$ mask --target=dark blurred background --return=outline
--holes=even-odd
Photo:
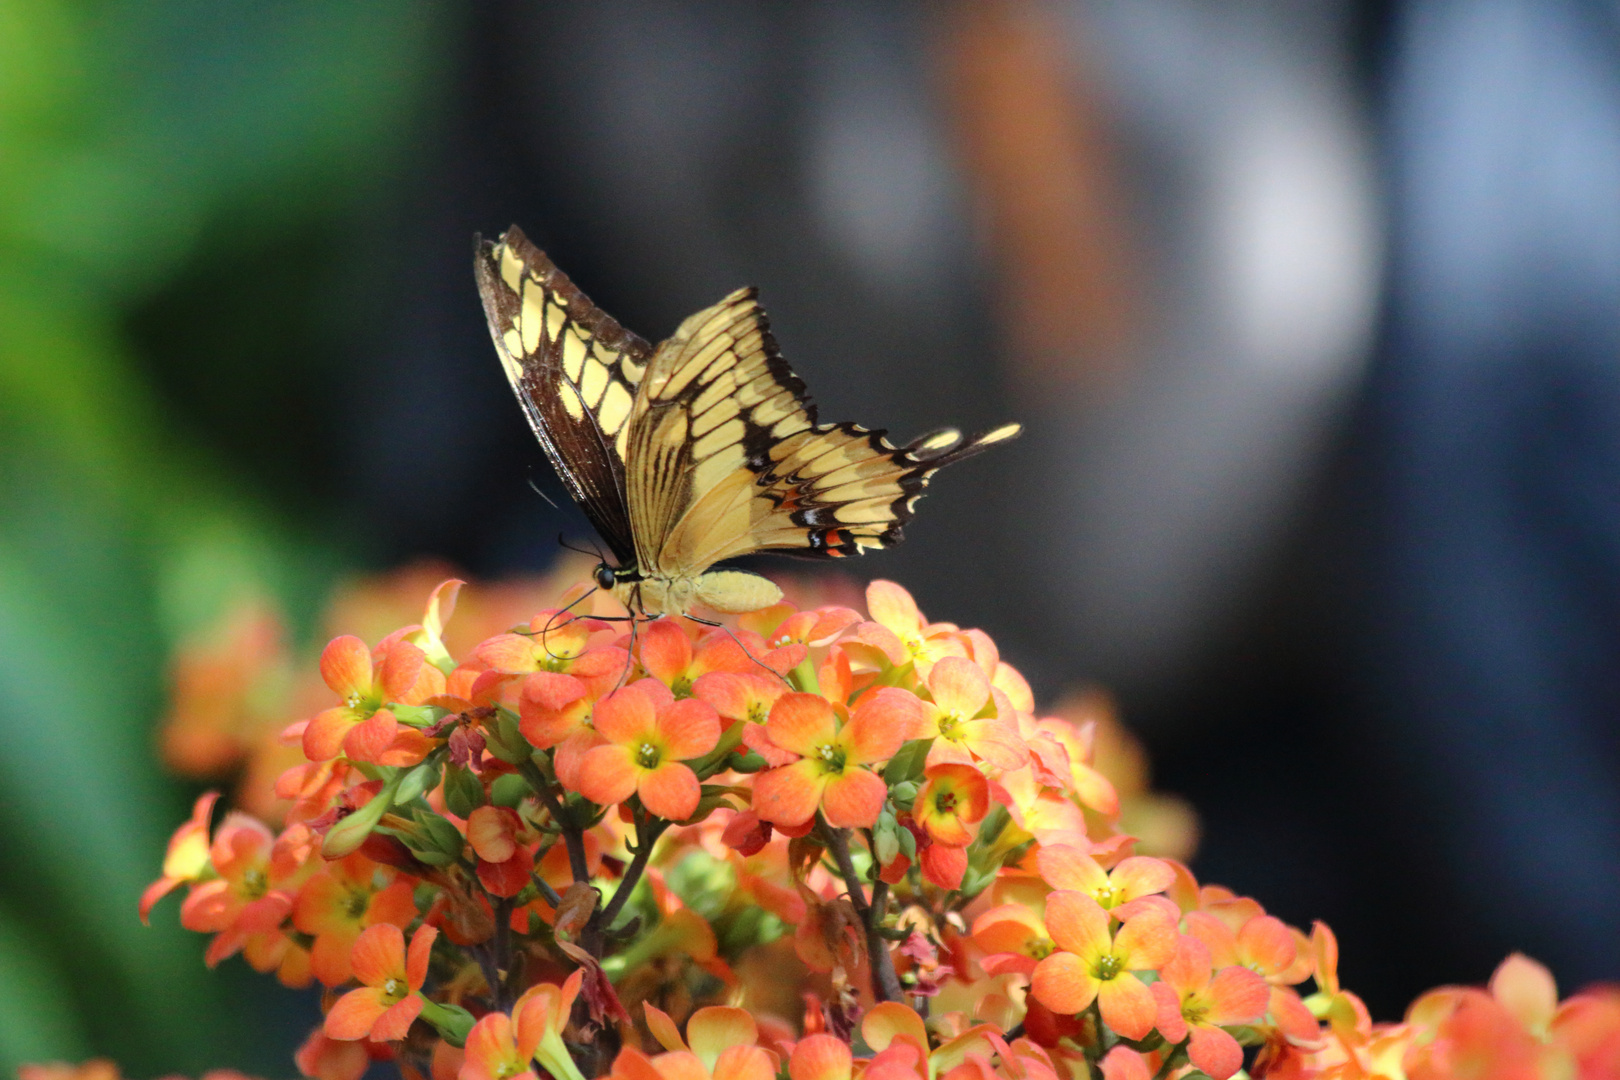
[[[585,538],[494,363],[471,275],[472,236],[519,223],[604,309],[654,339],[740,283],[758,284],[786,353],[828,417],[915,432],[1023,419],[1025,439],[940,477],[905,545],[852,568],[907,584],[931,616],[986,628],[1047,700],[1085,683],[1108,686],[1151,751],[1159,786],[1189,796],[1205,823],[1195,868],[1301,926],[1322,917],[1340,933],[1343,977],[1386,1020],[1428,985],[1480,981],[1513,948],[1548,962],[1565,988],[1620,976],[1620,42],[1620,8],[1598,0],[1221,0],[702,2],[256,3],[33,0],[0,4],[0,958],[0,1063],[110,1054],[135,1077],[229,1065],[280,1076],[315,1007],[232,961],[211,976],[168,906],[143,930],[134,903],[194,791],[163,775],[151,745],[169,649],[243,595],[266,591],[308,619],[338,575],[433,554],[486,578],[545,566],[560,528]]]

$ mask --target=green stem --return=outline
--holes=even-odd
[[[571,872],[576,883],[588,881],[590,877],[582,832],[567,814],[552,787],[548,768],[544,773],[533,757],[519,765],[520,771],[546,807],[559,828],[568,851]]]
[[[1181,1044],[1177,1045],[1166,1057],[1163,1063],[1155,1074],[1152,1080],[1165,1080],[1186,1055],[1188,1040],[1184,1040]]]
[[[862,921],[869,962],[872,974],[872,993],[878,1001],[905,1002],[905,994],[894,968],[892,954],[881,932],[881,928],[887,902],[888,883],[879,880],[874,884],[871,904],[867,902],[862,881],[854,865],[848,844],[848,830],[831,828],[818,814],[819,827],[827,848],[831,852],[849,891],[851,901]]]

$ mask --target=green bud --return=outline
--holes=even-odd
[[[898,828],[897,833],[900,849],[914,864],[917,858],[916,841],[914,834],[907,828]]]
[[[453,1046],[462,1047],[475,1022],[475,1018],[465,1009],[455,1005],[426,1001],[419,1017],[434,1027],[440,1036]]]
[[[490,785],[490,802],[496,805],[514,809],[527,797],[534,792],[526,779],[518,774],[506,774],[496,778]]]
[[[370,802],[341,820],[329,831],[322,845],[322,855],[329,860],[338,859],[352,853],[362,845],[381,819],[392,808],[401,777],[397,775],[388,782]]]
[[[419,728],[430,727],[448,714],[448,710],[428,705],[411,706],[407,705],[392,705],[389,710],[400,723]]]
[[[729,767],[735,771],[747,774],[756,773],[766,768],[768,764],[765,759],[751,750],[745,753],[735,754],[730,758]]]
[[[485,804],[485,795],[482,783],[466,768],[452,764],[446,766],[444,778],[444,790],[446,807],[456,816],[464,819],[470,817],[472,811]]]
[[[530,759],[533,749],[523,736],[519,727],[517,717],[503,707],[493,728],[486,727],[488,750],[498,758],[510,764],[520,764]]]
[[[900,849],[900,839],[898,835],[898,828],[891,823],[880,822],[874,834],[874,854],[880,865],[887,865],[899,856]]]
[[[419,810],[415,815],[416,819],[433,850],[457,858],[462,852],[465,841],[461,833],[455,825],[437,813]]]
[[[413,801],[438,785],[440,777],[440,769],[436,760],[429,758],[408,771],[405,775],[396,794],[396,803],[405,804]]]
[[[907,810],[913,806],[920,787],[915,781],[906,781],[895,784],[890,790],[890,796],[894,804],[898,809]]]

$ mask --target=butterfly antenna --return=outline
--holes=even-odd
[[[606,560],[601,558],[601,553],[599,549],[595,551],[575,546],[567,542],[563,533],[560,532],[558,538],[559,546],[576,553],[588,556],[596,554],[601,562]]]
[[[772,668],[757,657],[743,644],[731,630],[722,623],[687,614],[686,618],[696,623],[713,628],[718,628],[725,632],[746,656],[769,675],[781,681],[792,689],[792,685],[786,676]]]

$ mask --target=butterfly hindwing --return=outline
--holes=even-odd
[[[882,431],[870,431],[853,424],[819,425],[803,384],[780,356],[753,290],[741,290],[689,319],[658,350],[647,371],[631,422],[629,497],[632,526],[644,562],[663,573],[691,573],[728,558],[768,549],[816,559],[841,557],[897,543],[932,472],[1018,433],[1013,424],[967,441],[951,430],[932,433],[901,449],[889,444]]]
[[[636,546],[626,498],[626,453],[630,417],[638,386],[653,351],[647,341],[628,331],[596,306],[515,226],[494,243],[479,241],[476,256],[477,279],[490,329],[505,372],[537,436],[566,486],[623,565],[633,559]]]

